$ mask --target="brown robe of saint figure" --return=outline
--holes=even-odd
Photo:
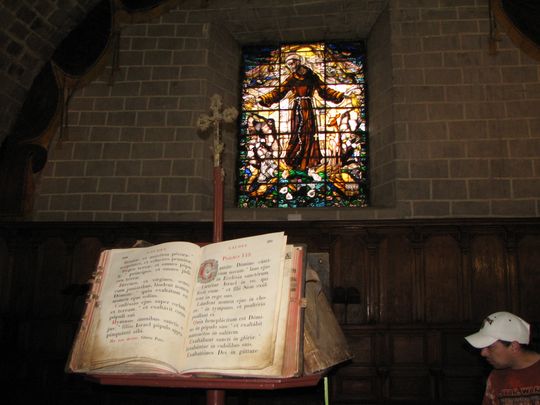
[[[258,103],[264,107],[268,107],[284,98],[291,91],[293,98],[291,121],[291,135],[286,150],[285,161],[288,166],[297,169],[304,170],[315,167],[320,163],[322,156],[318,140],[316,136],[317,124],[312,98],[315,90],[322,99],[336,103],[340,103],[344,97],[344,93],[329,88],[314,71],[301,63],[301,57],[297,54],[291,54],[286,59],[286,63],[291,72],[290,76],[280,85],[272,91],[260,97]]]

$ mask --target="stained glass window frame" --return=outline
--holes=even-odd
[[[317,42],[244,47],[242,52],[240,133],[238,146],[237,201],[240,208],[367,207],[369,202],[367,85],[366,80],[366,55],[364,42]],[[309,132],[301,126],[310,126],[316,129]]]

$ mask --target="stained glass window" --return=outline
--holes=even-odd
[[[361,43],[312,43],[306,44],[245,48],[243,54],[242,103],[241,128],[239,150],[238,203],[240,207],[365,207],[368,201],[367,125],[365,67],[365,53]]]

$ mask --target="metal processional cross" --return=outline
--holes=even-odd
[[[212,152],[213,150],[213,178],[214,184],[213,229],[213,242],[223,241],[223,226],[224,196],[223,183],[224,185],[224,171],[222,165],[222,153],[224,149],[224,145],[222,137],[222,124],[234,122],[238,114],[237,108],[231,107],[223,108],[222,97],[218,94],[214,94],[210,100],[210,114],[203,114],[199,117],[198,124],[198,129],[203,132],[207,131],[211,128],[214,130]]]

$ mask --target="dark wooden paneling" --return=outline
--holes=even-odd
[[[446,235],[436,235],[429,238],[424,245],[424,267],[425,273],[426,295],[425,303],[426,307],[426,322],[451,322],[457,319],[461,319],[462,313],[460,302],[463,298],[461,259],[461,252],[459,248],[458,243],[452,236]]]
[[[504,308],[522,315],[538,330],[540,318],[540,220],[486,220],[418,221],[278,222],[225,224],[225,239],[284,230],[292,241],[306,243],[310,251],[328,254],[330,261],[331,300],[341,322],[355,358],[332,374],[333,403],[367,404],[394,403],[442,403],[471,404],[479,402],[488,368],[477,352],[465,342],[464,337],[478,328],[485,315]],[[13,382],[12,402],[81,403],[157,403],[193,404],[204,402],[204,395],[182,391],[176,395],[169,390],[143,390],[94,386],[77,376],[64,374],[63,369],[83,308],[87,285],[101,248],[130,246],[137,238],[156,243],[174,240],[207,241],[211,239],[212,224],[200,223],[157,224],[149,223],[57,223],[0,223],[0,331],[4,348],[9,348],[3,359],[0,378]],[[304,402],[320,403],[321,387],[310,393],[243,393],[233,399],[251,404],[294,403],[301,397]],[[341,297],[334,295],[339,288],[346,293]]]
[[[381,242],[379,252],[380,286],[379,290],[380,294],[381,321],[401,323],[410,322],[413,320],[413,268],[414,264],[413,251],[409,241],[406,235],[391,235]]]
[[[472,275],[471,277],[472,289],[474,292],[471,297],[473,319],[482,319],[488,314],[496,311],[510,308],[507,298],[507,273],[506,250],[502,238],[496,234],[478,235],[473,238],[471,248]]]
[[[518,276],[520,281],[519,286],[520,305],[522,310],[523,317],[526,319],[536,319],[540,313],[540,301],[539,297],[540,289],[540,236],[536,235],[530,235],[523,238],[519,244],[518,249],[519,266],[518,271]]]

